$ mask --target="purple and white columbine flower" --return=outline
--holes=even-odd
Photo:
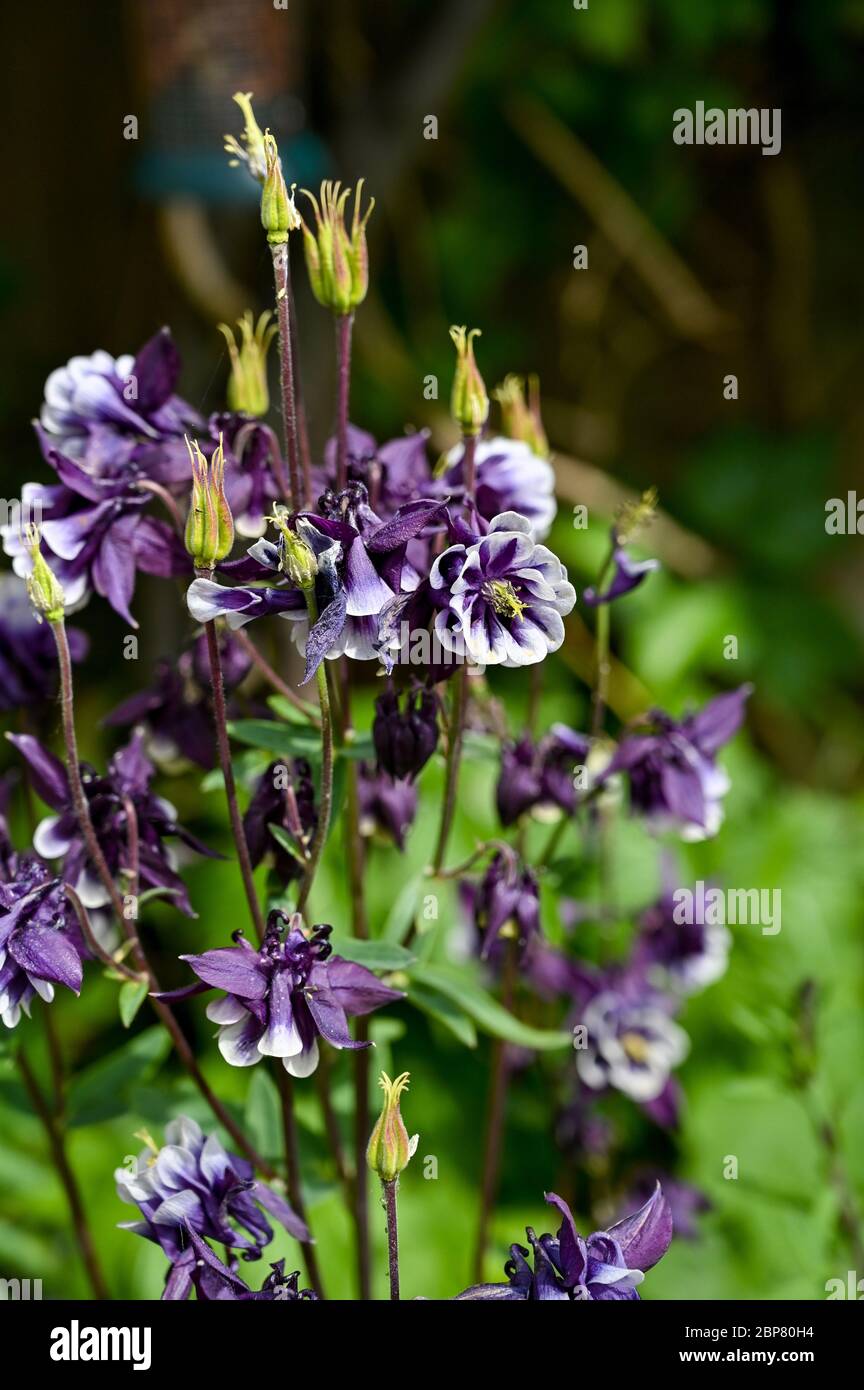
[[[237,932],[235,946],[182,957],[203,982],[163,997],[176,999],[215,988],[226,991],[225,996],[207,1006],[207,1017],[219,1025],[218,1046],[226,1061],[235,1066],[252,1066],[266,1056],[279,1057],[289,1074],[302,1078],[314,1072],[319,1060],[318,1036],[339,1048],[358,1049],[372,1044],[352,1040],[346,1016],[363,1015],[405,996],[386,986],[364,966],[332,954],[329,938],[333,927],[317,925],[309,936],[300,928],[301,918],[275,909],[269,914],[264,942],[257,951]]]
[[[633,560],[618,537],[617,527],[613,526],[610,534],[613,548],[610,562],[613,571],[612,576],[604,589],[593,587],[586,588],[583,594],[583,600],[590,607],[596,607],[613,601],[638,588],[647,576],[660,568],[660,561],[656,559],[649,559],[642,561]]]
[[[137,626],[130,611],[137,570],[164,577],[186,574],[191,566],[184,548],[166,521],[145,514],[154,497],[139,485],[151,481],[168,488],[189,488],[183,432],[200,426],[199,416],[173,393],[180,366],[178,353],[166,329],[147,342],[134,359],[129,355],[115,359],[101,350],[88,357],[76,357],[49,376],[37,435],[45,460],[57,474],[58,482],[50,485],[27,483],[22,490],[22,509],[40,516],[42,550],[62,585],[69,610],[84,603],[94,589],[133,627]],[[17,573],[26,578],[33,563],[16,526],[3,527],[4,546]]]
[[[177,822],[177,812],[169,802],[153,794],[149,786],[156,769],[143,752],[143,733],[139,731],[110,761],[107,774],[101,777],[88,764],[80,764],[83,784],[96,836],[114,879],[130,866],[126,800],[134,807],[138,828],[138,878],[142,889],[169,889],[179,910],[194,917],[184,883],[176,872],[173,854],[165,840],[175,837],[197,853],[216,858],[220,857]],[[34,791],[57,813],[44,819],[36,828],[33,843],[37,853],[47,860],[63,859],[62,878],[73,886],[87,909],[105,907],[111,899],[90,861],[73,803],[66,767],[31,735],[7,735],[27,761]]]
[[[278,1220],[299,1242],[309,1239],[308,1227],[281,1195],[255,1177],[253,1167],[245,1158],[226,1152],[216,1135],[205,1136],[196,1121],[182,1116],[166,1125],[164,1147],[153,1144],[136,1158],[134,1166],[115,1169],[116,1190],[122,1201],[137,1205],[143,1218],[120,1226],[159,1244],[171,1263],[163,1299],[184,1300],[192,1289],[198,1255],[191,1235],[209,1238],[228,1248],[240,1250],[244,1260],[257,1260],[274,1233],[261,1208]]]
[[[537,1237],[531,1227],[525,1230],[533,1252],[533,1269],[529,1261],[529,1250],[517,1244],[511,1245],[511,1257],[505,1266],[508,1283],[475,1285],[457,1296],[457,1301],[610,1301],[639,1300],[638,1287],[647,1271],[658,1263],[670,1245],[673,1227],[670,1209],[659,1185],[642,1208],[609,1228],[581,1238],[567,1203],[554,1193],[546,1194],[546,1201],[556,1208],[563,1219],[556,1235],[546,1234]]]
[[[655,903],[645,910],[640,919],[640,933],[634,948],[634,964],[645,971],[646,975],[687,994],[702,990],[723,976],[727,968],[732,936],[724,925],[701,922],[686,923],[676,920],[674,894],[670,889]]]
[[[372,660],[378,656],[379,615],[398,595],[416,588],[420,578],[407,559],[407,546],[439,516],[444,504],[425,498],[400,508],[391,520],[384,522],[370,509],[364,484],[354,482],[342,494],[326,494],[320,499],[321,513],[299,513],[285,520],[311,550],[316,562],[315,594],[319,618],[310,629],[305,597],[300,589],[281,580],[264,587],[246,587],[247,583],[285,574],[285,539],[276,544],[263,539],[250,548],[246,559],[221,566],[224,573],[241,582],[236,588],[197,577],[187,593],[190,614],[202,623],[223,615],[231,628],[238,628],[256,618],[276,614],[292,622],[292,636],[306,659],[306,680],[311,678],[321,661],[345,655],[356,660]]]
[[[502,513],[514,512],[528,520],[534,540],[541,541],[548,535],[557,511],[555,496],[555,473],[549,461],[534,453],[526,442],[500,436],[478,440],[475,450],[476,481],[474,498],[480,516],[490,522]],[[457,495],[462,486],[462,461],[464,445],[459,443],[447,455],[448,467],[443,480],[448,491]]]
[[[625,735],[600,780],[605,781],[617,773],[625,773],[629,784],[631,810],[645,817],[650,827],[658,831],[673,829],[686,841],[696,841],[711,837],[719,830],[723,816],[721,801],[731,785],[728,776],[715,762],[716,752],[735,735],[744,718],[744,705],[753,687],[746,685],[718,696],[699,711],[678,722],[660,710],[651,711],[642,726]]]
[[[486,535],[470,544],[454,544],[435,560],[430,575],[431,592],[441,608],[435,619],[435,633],[443,648],[479,666],[497,665],[516,667],[538,663],[561,646],[565,637],[563,619],[575,606],[576,594],[563,565],[548,548],[534,542],[529,521],[512,511],[495,517]]]
[[[574,779],[577,767],[585,766],[590,747],[590,738],[561,724],[556,724],[537,744],[526,734],[516,743],[502,748],[500,776],[496,788],[496,806],[502,825],[511,826],[523,815],[532,811],[541,820],[550,812],[557,818],[560,813],[573,814],[580,799]]]
[[[677,1117],[676,1089],[670,1074],[685,1058],[689,1050],[689,1037],[670,1017],[674,1003],[646,985],[636,974],[616,981],[612,979],[594,995],[580,1012],[579,1023],[585,1028],[584,1045],[576,1048],[576,1070],[583,1085],[596,1092],[612,1087],[644,1107],[659,1124],[672,1125]]]
[[[32,856],[19,857],[9,850],[3,854],[4,866],[0,890],[0,1019],[9,1030],[18,1024],[22,1011],[29,1016],[31,1002],[36,994],[46,1002],[52,1002],[55,984],[61,984],[79,995],[83,975],[82,960],[87,954],[74,914],[61,881],[51,876],[45,865]]]

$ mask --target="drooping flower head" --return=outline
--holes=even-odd
[[[207,1007],[208,1018],[219,1025],[218,1044],[224,1059],[234,1066],[252,1066],[266,1056],[280,1057],[287,1072],[300,1078],[310,1075],[318,1065],[320,1036],[337,1048],[353,1049],[370,1045],[352,1040],[347,1025],[347,1015],[363,1015],[403,997],[359,964],[334,955],[329,942],[332,926],[317,926],[307,936],[300,917],[275,910],[269,914],[265,938],[259,950],[251,946],[240,933],[235,933],[236,946],[180,957],[187,961],[202,983],[166,997],[177,998],[215,988],[226,991],[225,996]]]
[[[237,1272],[234,1260],[231,1266],[224,1264],[215,1254],[207,1243],[190,1228],[187,1234],[194,1254],[191,1276],[198,1301],[317,1301],[318,1296],[312,1289],[299,1287],[300,1274],[298,1270],[286,1275],[284,1258],[270,1264],[271,1271],[263,1282],[260,1291],[253,1291]]]
[[[393,841],[399,850],[404,850],[406,837],[416,818],[418,797],[415,783],[409,779],[396,779],[385,771],[376,769],[361,761],[358,765],[358,791],[360,832],[367,837],[380,837],[385,841]]]
[[[270,765],[256,782],[243,823],[252,866],[257,867],[266,857],[272,865],[275,876],[284,887],[302,876],[305,870],[305,859],[318,822],[314,785],[310,766],[303,758]],[[284,842],[284,836],[290,836],[294,846],[290,849]],[[273,826],[281,830],[282,835],[274,834]]]
[[[419,688],[402,693],[402,700],[395,690],[388,690],[376,699],[372,732],[379,768],[397,779],[415,779],[436,749],[438,738],[437,715],[437,702],[433,693],[427,689]]]
[[[196,1248],[191,1235],[216,1241],[227,1248],[239,1250],[244,1260],[257,1260],[274,1233],[262,1210],[275,1217],[296,1240],[308,1240],[308,1228],[280,1193],[256,1178],[251,1164],[244,1158],[227,1152],[215,1134],[205,1136],[196,1121],[182,1116],[165,1126],[165,1144],[160,1148],[151,1139],[131,1167],[118,1168],[114,1173],[120,1199],[138,1206],[142,1219],[120,1225],[158,1244],[171,1262],[163,1298],[174,1300],[186,1299],[195,1280]]]
[[[509,826],[517,822],[523,814],[534,813],[542,819],[547,812],[573,814],[581,795],[576,786],[576,770],[585,766],[589,754],[590,742],[588,736],[557,723],[537,744],[527,734],[514,744],[506,744],[502,750],[500,773],[496,789],[496,806],[502,825]]]
[[[72,908],[66,896],[64,886],[35,856],[17,856],[12,852],[3,855],[4,864],[0,888],[0,1019],[9,1030],[17,1025],[23,1012],[29,1016],[31,1002],[36,995],[46,1002],[52,1002],[55,985],[60,984],[79,995],[83,975],[82,960],[87,954]]]
[[[184,883],[176,871],[168,840],[176,838],[199,854],[219,857],[177,822],[177,812],[169,802],[155,795],[150,788],[155,769],[143,750],[143,732],[139,731],[110,761],[106,775],[100,775],[88,764],[81,764],[82,782],[97,840],[121,894],[126,891],[120,875],[131,867],[127,804],[134,808],[138,830],[138,877],[142,889],[159,888],[170,890],[177,908],[194,917]],[[109,903],[109,896],[90,861],[74,806],[67,773],[63,764],[31,735],[8,735],[27,762],[34,791],[56,812],[38,824],[33,840],[35,850],[46,860],[63,859],[62,878],[74,887],[86,908],[99,908]]]
[[[625,735],[602,777],[604,781],[617,773],[625,773],[629,787],[631,810],[645,818],[651,828],[659,830],[676,830],[685,841],[697,841],[716,835],[723,820],[722,799],[730,785],[727,774],[716,764],[715,755],[735,734],[743,721],[745,703],[753,687],[744,685],[717,697],[700,711],[678,722],[660,710],[652,711],[640,726]]]
[[[58,683],[58,662],[55,642],[47,623],[39,622],[23,585],[17,576],[6,573],[0,575],[0,714],[24,706],[34,710],[54,697]],[[86,634],[78,629],[66,627],[72,661],[79,662],[84,659],[89,645]]]
[[[526,1231],[531,1251],[517,1244],[511,1245],[511,1257],[505,1266],[508,1283],[475,1285],[457,1296],[457,1301],[514,1301],[537,1300],[580,1301],[622,1301],[639,1300],[638,1288],[646,1271],[658,1263],[670,1245],[673,1227],[669,1207],[659,1185],[642,1208],[604,1231],[597,1231],[584,1240],[579,1234],[567,1203],[554,1193],[546,1194],[546,1201],[556,1208],[562,1219],[557,1235],[545,1234],[538,1237],[529,1226]]]
[[[481,937],[481,958],[486,959],[500,940],[508,939],[516,942],[522,955],[533,940],[540,935],[539,891],[536,877],[531,870],[523,865],[514,851],[503,845],[501,850],[493,856],[474,896],[474,920]]]

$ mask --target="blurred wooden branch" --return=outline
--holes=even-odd
[[[565,188],[584,206],[615,250],[637,271],[679,333],[688,339],[705,340],[729,328],[731,319],[717,307],[685,263],[626,192],[587,147],[554,114],[534,99],[522,97],[510,102],[506,108],[509,121],[518,134]]]

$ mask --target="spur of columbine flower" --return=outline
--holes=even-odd
[[[265,1246],[273,1239],[273,1231],[261,1209],[277,1219],[291,1235],[301,1242],[309,1239],[308,1227],[278,1192],[256,1178],[251,1164],[244,1158],[226,1151],[215,1134],[205,1136],[195,1120],[182,1116],[165,1126],[165,1143],[160,1149],[147,1134],[138,1135],[148,1143],[131,1165],[114,1170],[119,1198],[140,1208],[141,1220],[121,1224],[120,1228],[139,1234],[159,1245],[171,1262],[163,1298],[169,1300],[185,1300],[192,1288],[198,1256],[192,1236],[215,1240],[226,1248],[240,1250],[243,1260],[259,1260]]]
[[[433,629],[442,647],[478,666],[498,665],[513,667],[535,664],[560,647],[564,639],[563,619],[574,607],[577,598],[565,568],[553,553],[533,539],[530,522],[513,511],[495,517],[485,535],[468,544],[453,544],[434,561],[429,580],[433,596],[440,606]]]
[[[195,915],[166,840],[174,837],[196,852],[212,858],[221,858],[177,822],[177,810],[167,801],[153,794],[150,784],[156,770],[143,751],[143,731],[139,731],[111,758],[106,775],[100,775],[86,763],[80,765],[84,791],[97,840],[120,893],[126,891],[121,878],[131,866],[126,801],[135,809],[138,831],[138,878],[141,889],[159,888],[169,890],[178,909],[191,917]],[[100,908],[110,901],[107,890],[90,862],[73,803],[67,772],[63,764],[31,735],[6,735],[26,760],[34,791],[56,812],[39,823],[33,837],[34,850],[47,860],[63,859],[62,878],[75,888],[86,908]]]
[[[673,1229],[670,1209],[658,1183],[650,1199],[639,1210],[606,1230],[596,1231],[585,1239],[579,1235],[569,1205],[555,1193],[546,1193],[545,1200],[557,1210],[562,1219],[556,1235],[545,1234],[538,1237],[532,1228],[525,1228],[531,1251],[517,1244],[511,1246],[511,1256],[504,1268],[508,1283],[475,1285],[457,1296],[457,1301],[514,1301],[537,1300],[580,1301],[637,1301],[644,1273],[658,1263],[671,1243]]]
[[[363,1015],[404,997],[359,964],[333,955],[329,939],[333,927],[318,925],[307,935],[300,915],[274,910],[268,916],[265,938],[259,949],[252,947],[239,932],[234,934],[235,946],[183,956],[202,983],[161,996],[171,1000],[217,988],[225,991],[225,996],[207,1007],[207,1017],[219,1025],[218,1046],[226,1061],[235,1066],[252,1066],[266,1056],[280,1057],[286,1070],[295,1077],[309,1076],[318,1066],[320,1036],[336,1048],[363,1048],[372,1044],[351,1039],[346,1016]]]
[[[22,1011],[29,1016],[31,1000],[37,995],[46,1002],[52,1002],[55,985],[60,984],[79,995],[83,976],[82,961],[89,954],[81,937],[80,929],[61,880],[52,876],[46,866],[34,856],[17,856],[6,841],[3,848],[0,876],[0,1019],[9,1030],[18,1024]]]
[[[715,755],[735,734],[743,721],[745,703],[753,688],[744,684],[736,690],[718,696],[699,711],[678,722],[662,711],[655,709],[625,735],[600,779],[603,783],[618,773],[625,773],[629,788],[631,810],[645,819],[655,831],[674,830],[686,841],[699,841],[717,834],[723,819],[722,799],[731,786],[727,774],[716,764]]]
[[[425,498],[401,507],[390,521],[382,522],[369,507],[366,488],[354,482],[340,494],[326,493],[320,500],[321,513],[276,511],[272,519],[280,536],[277,543],[263,539],[250,548],[246,559],[222,566],[223,572],[242,582],[233,588],[199,577],[191,585],[186,598],[191,614],[201,623],[222,615],[234,629],[254,619],[274,613],[292,621],[292,635],[306,658],[306,680],[311,678],[323,658],[335,659],[342,655],[363,661],[376,658],[379,615],[398,593],[417,585],[419,577],[405,558],[408,543],[422,533],[443,511],[443,503]],[[310,625],[305,587],[314,586],[317,621]],[[278,582],[267,587],[246,587],[246,581],[278,576]],[[305,556],[308,573],[301,574],[297,568],[299,556]]]
[[[510,846],[503,846],[492,858],[482,879],[473,895],[474,922],[481,937],[481,958],[486,960],[500,940],[507,939],[516,943],[522,956],[530,944],[541,932],[538,883],[532,871],[524,866]]]

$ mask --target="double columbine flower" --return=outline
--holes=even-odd
[[[484,537],[472,543],[452,545],[435,561],[430,574],[431,589],[442,605],[435,621],[435,632],[443,648],[479,666],[498,665],[513,667],[535,664],[560,647],[564,639],[563,619],[574,607],[577,598],[565,568],[549,549],[535,542],[527,519],[511,511],[495,518]]]
[[[310,1238],[307,1226],[280,1194],[256,1178],[248,1160],[227,1152],[215,1135],[205,1136],[195,1121],[182,1116],[165,1126],[165,1145],[159,1148],[148,1138],[148,1146],[129,1167],[116,1169],[115,1178],[120,1199],[138,1206],[142,1220],[121,1224],[121,1228],[141,1235],[159,1245],[171,1263],[163,1298],[171,1300],[184,1300],[191,1290],[204,1237],[241,1252],[244,1261],[258,1259],[274,1233],[261,1208],[279,1221],[291,1235],[301,1242]]]
[[[495,436],[477,440],[474,458],[476,474],[474,500],[479,516],[489,522],[502,513],[516,512],[530,523],[533,536],[538,542],[547,536],[558,509],[554,494],[555,476],[548,459],[539,455],[524,441]],[[459,443],[447,454],[443,484],[452,496],[462,496],[464,443]]]
[[[644,817],[654,830],[676,830],[685,841],[697,841],[716,835],[724,818],[721,801],[730,786],[728,775],[715,763],[716,752],[735,735],[743,720],[745,703],[753,687],[745,685],[717,697],[699,711],[678,723],[662,711],[651,711],[642,725],[625,736],[602,776],[604,781],[618,773],[627,774],[631,809]]]
[[[207,1017],[219,1025],[218,1046],[225,1060],[235,1066],[252,1066],[264,1056],[280,1057],[287,1072],[297,1077],[309,1076],[317,1068],[319,1035],[338,1048],[362,1048],[371,1044],[353,1041],[348,1030],[347,1015],[363,1015],[403,997],[360,965],[332,954],[330,926],[316,926],[308,937],[301,927],[302,919],[277,910],[269,914],[264,942],[257,951],[238,933],[236,946],[183,957],[203,983],[169,995],[172,999],[216,988],[226,991],[225,997],[207,1006]]]
[[[556,1208],[563,1219],[556,1235],[545,1234],[538,1237],[530,1226],[526,1232],[533,1256],[533,1269],[528,1249],[517,1244],[511,1245],[511,1257],[505,1266],[508,1283],[475,1285],[457,1296],[457,1301],[524,1301],[528,1300],[587,1301],[639,1300],[638,1285],[644,1280],[644,1272],[656,1265],[668,1249],[672,1236],[671,1211],[658,1183],[651,1197],[641,1209],[604,1231],[597,1231],[584,1240],[579,1234],[567,1203],[554,1193],[546,1194],[546,1201]]]
[[[586,1030],[585,1045],[576,1050],[576,1068],[582,1084],[595,1092],[613,1088],[643,1106],[657,1123],[671,1128],[677,1122],[678,1092],[671,1073],[685,1058],[689,1050],[689,1039],[686,1033],[671,1017],[677,1002],[651,988],[636,973],[617,979],[612,975],[581,1012],[580,1021]]]
[[[46,867],[33,856],[18,857],[4,845],[2,880],[0,884],[0,1018],[7,1028],[15,1028],[23,1012],[28,1015],[35,994],[48,1003],[54,998],[54,985],[60,984],[78,994],[82,983],[82,959],[87,953],[62,882],[52,877]]]

